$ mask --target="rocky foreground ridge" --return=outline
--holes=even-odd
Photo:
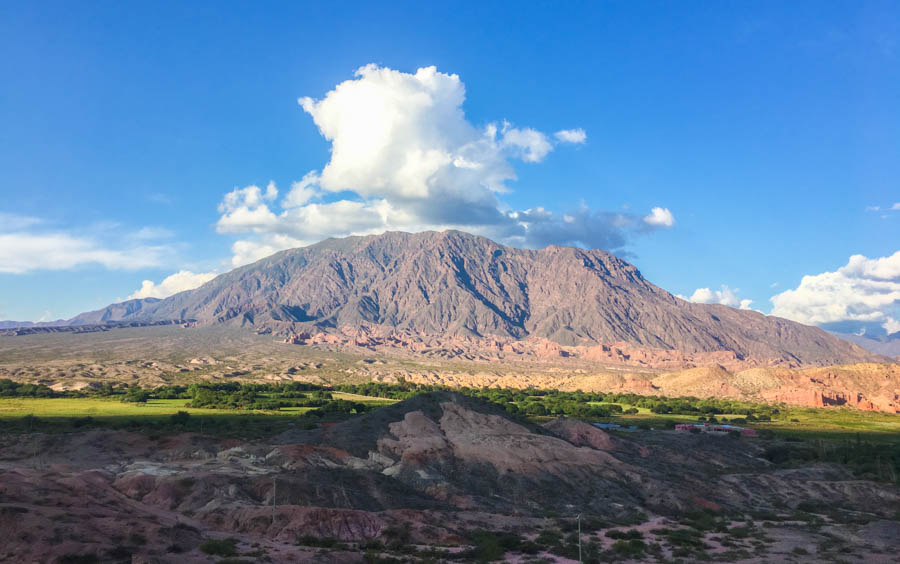
[[[509,248],[482,237],[456,231],[413,233],[392,232],[374,236],[327,240],[307,247],[284,251],[220,276],[198,288],[161,300],[133,300],[77,316],[66,324],[75,325],[130,321],[196,320],[198,325],[236,324],[292,338],[295,334],[340,333],[341,328],[371,326],[417,335],[517,340],[540,338],[564,346],[593,346],[623,343],[652,350],[677,351],[683,355],[726,353],[738,359],[791,366],[845,364],[882,358],[819,329],[754,312],[684,301],[647,281],[633,265],[605,251],[552,246],[539,250]]]

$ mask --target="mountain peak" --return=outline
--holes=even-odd
[[[729,351],[741,357],[792,363],[834,364],[872,359],[872,354],[815,328],[730,307],[684,302],[646,280],[635,266],[605,251],[553,245],[536,251],[503,246],[489,239],[456,230],[413,233],[388,232],[377,235],[326,240],[310,246],[284,251],[220,276],[197,289],[156,302],[122,303],[75,319],[80,323],[104,321],[194,319],[201,325],[232,323],[283,333],[293,333],[300,325],[326,331],[345,326],[376,325],[430,335],[515,338],[541,337],[565,345],[591,345],[622,342],[645,347],[690,353]]]

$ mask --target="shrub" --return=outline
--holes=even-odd
[[[643,539],[643,534],[640,530],[633,529],[625,531],[619,530],[609,530],[605,532],[605,536],[610,538],[617,539],[626,540],[639,539]]]
[[[221,556],[225,557],[234,556],[237,554],[236,543],[236,539],[228,538],[230,539],[209,539],[205,541],[199,546],[199,550],[204,553],[215,556]]]
[[[395,525],[385,528],[382,532],[382,536],[389,541],[386,544],[389,549],[394,550],[400,550],[410,543],[412,535],[411,534],[411,525],[408,521],[400,525]]]
[[[668,542],[674,546],[685,548],[702,548],[705,546],[702,540],[703,534],[698,531],[690,529],[676,529],[665,531],[664,535]]]
[[[717,529],[721,525],[713,512],[705,510],[695,510],[686,514],[685,524],[698,530],[705,531]]]
[[[474,545],[473,554],[475,561],[480,562],[488,562],[502,559],[505,552],[496,534],[486,531],[477,531],[472,536],[472,540]]]
[[[541,531],[535,540],[536,543],[543,546],[554,546],[560,544],[562,537],[559,531],[548,529],[546,529]]]
[[[746,538],[751,534],[752,528],[748,526],[736,526],[728,529],[728,534],[736,538]]]
[[[628,557],[640,557],[644,552],[646,548],[646,544],[643,540],[635,539],[629,540],[618,540],[614,542],[611,548],[616,553]]]

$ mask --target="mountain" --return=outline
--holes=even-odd
[[[874,353],[885,356],[900,359],[900,332],[890,335],[874,337],[865,334],[861,335],[835,332],[830,332],[835,336],[856,344]]]
[[[68,321],[67,325],[89,325],[122,321],[131,320],[142,317],[144,313],[152,311],[153,307],[163,300],[156,298],[146,298],[142,299],[134,299],[111,305],[99,310],[80,314]]]
[[[18,328],[30,328],[51,327],[55,327],[69,325],[72,320],[59,319],[54,321],[40,321],[36,322],[28,321],[22,321],[4,320],[0,321],[0,330],[4,330]]]
[[[3,321],[0,321],[0,330],[15,328],[20,328],[33,327],[36,325],[34,322],[26,321],[16,321],[7,320]]]
[[[228,272],[194,290],[183,292],[162,300],[131,300],[71,319],[71,324],[130,321],[195,320],[199,326],[229,323],[286,333],[308,326],[328,330],[348,326],[375,325],[421,334],[461,336],[495,336],[518,339],[541,337],[567,346],[622,342],[654,349],[677,350],[688,354],[727,350],[742,358],[762,359],[797,364],[835,364],[879,359],[876,355],[816,328],[751,311],[687,302],[648,282],[633,265],[605,251],[556,246],[533,250],[506,247],[485,238],[456,231],[412,233],[390,232],[375,236],[331,239],[306,247],[283,251],[249,265]]]

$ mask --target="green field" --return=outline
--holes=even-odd
[[[351,393],[339,392],[332,392],[333,399],[341,399],[351,401],[374,403],[380,402],[386,405],[400,401],[395,399],[369,396]]]
[[[0,398],[0,422],[11,422],[29,415],[46,419],[72,419],[88,417],[98,420],[113,418],[164,419],[180,411],[185,411],[195,417],[207,417],[226,416],[231,417],[258,416],[286,417],[299,415],[315,409],[310,407],[284,407],[279,410],[242,410],[184,407],[191,401],[187,399],[152,399],[144,403],[135,403],[123,402],[118,398],[87,397],[89,398]],[[390,405],[398,400],[372,397],[335,392],[333,398],[366,403],[373,406]]]
[[[302,407],[290,407],[275,411],[262,411],[196,408],[184,407],[191,400],[183,399],[153,399],[144,404],[123,402],[116,398],[0,398],[0,433],[38,432],[59,433],[69,432],[87,426],[131,430],[149,433],[162,433],[190,431],[244,438],[261,437],[284,431],[298,422],[310,427],[315,425],[311,422],[304,420],[302,415],[314,408]],[[180,411],[190,413],[188,422],[176,424],[171,416]]]
[[[184,411],[191,415],[191,427],[201,428],[201,418],[213,431],[217,425],[226,422],[235,428],[267,421],[280,427],[288,425],[314,408],[306,407],[285,407],[275,411],[263,411],[184,407],[191,400],[183,399],[152,399],[144,403],[126,403],[117,398],[88,397],[84,398],[0,398],[0,429],[22,428],[23,421],[34,415],[40,422],[38,430],[68,430],[74,421],[90,418],[94,422],[113,426],[155,424],[166,424],[174,413]],[[784,408],[769,422],[752,422],[744,425],[758,429],[769,429],[782,436],[795,436],[814,439],[848,439],[860,435],[868,440],[895,442],[900,441],[900,415],[843,409]],[[663,428],[674,422],[698,422],[696,415],[656,414],[645,408],[636,407],[638,414],[619,414],[602,420],[621,424]],[[365,403],[373,407],[392,404],[399,400],[349,393],[333,392],[334,399]],[[739,414],[719,414],[717,420],[740,418]],[[547,421],[553,417],[535,417],[535,421]],[[633,406],[622,404],[625,410]]]
[[[760,430],[767,429],[783,436],[795,436],[812,439],[847,439],[858,433],[869,440],[892,442],[900,442],[900,415],[876,412],[867,412],[849,408],[820,408],[781,408],[779,415],[772,416],[772,421],[759,421],[739,424]],[[658,428],[666,422],[687,423],[698,423],[698,418],[692,415],[664,414],[652,413],[649,409],[637,407],[639,414],[617,415],[609,419],[610,422],[619,423],[623,425],[645,425]],[[737,414],[723,414],[715,416],[720,421],[743,417]],[[633,406],[622,404],[625,409]]]
[[[140,417],[155,418],[169,416],[179,411],[185,411],[194,416],[232,415],[247,414],[264,414],[276,416],[298,415],[312,408],[285,408],[279,411],[243,411],[201,408],[188,408],[184,406],[191,400],[183,399],[152,399],[143,404],[123,402],[116,398],[3,398],[0,401],[0,419],[20,418],[27,415],[46,418],[113,417]]]

